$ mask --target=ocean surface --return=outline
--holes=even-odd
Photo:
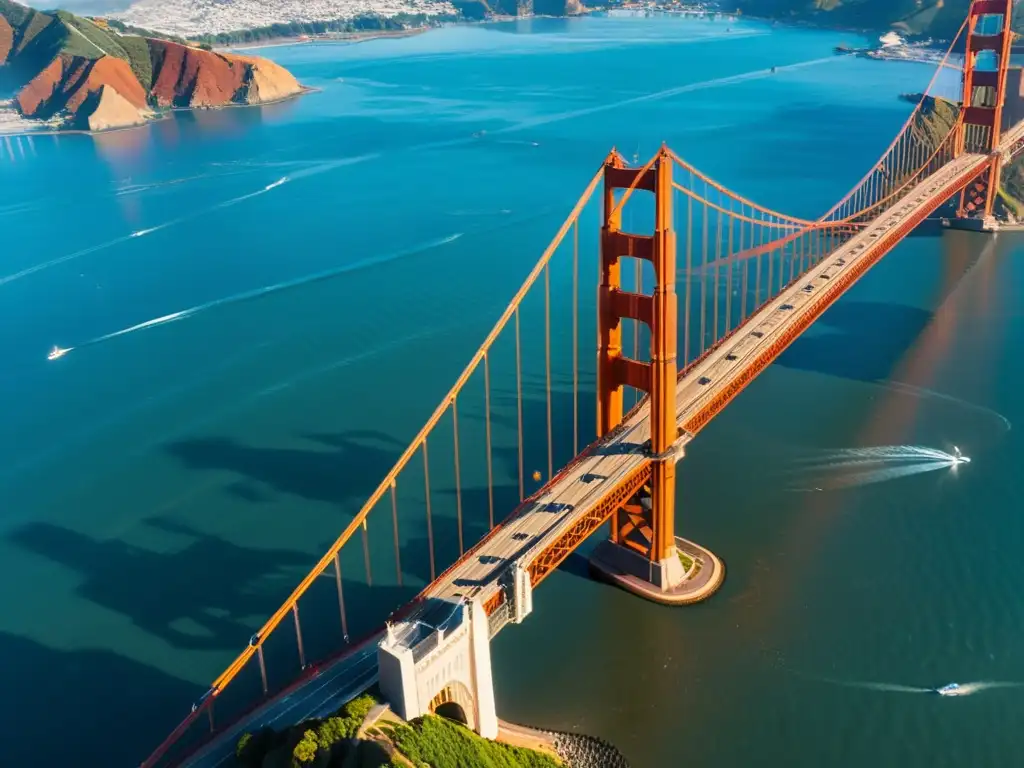
[[[277,47],[263,50],[320,92],[266,108],[183,113],[141,129],[96,136],[0,137],[0,642],[0,761],[8,765],[136,765],[183,716],[349,520],[451,384],[613,145],[646,160],[664,140],[690,162],[751,200],[804,217],[822,213],[870,168],[911,110],[897,95],[925,88],[929,67],[834,57],[833,45],[866,43],[854,35],[737,22],[620,16],[452,27],[401,40]],[[1021,445],[1024,239],[927,231],[899,246],[700,435],[680,466],[678,532],[715,550],[728,565],[725,587],[706,604],[677,610],[655,606],[585,578],[576,557],[539,589],[531,619],[500,634],[493,647],[499,715],[508,720],[600,736],[617,744],[634,766],[1006,766],[1020,763],[1024,693]],[[974,460],[953,470],[929,457],[956,444]],[[925,691],[951,681],[969,685],[966,698],[940,698]],[[479,493],[467,497],[466,517],[487,518]],[[580,257],[594,265],[594,216]],[[592,379],[586,374],[581,403],[592,420]],[[500,483],[514,483],[514,460],[497,466]],[[593,372],[592,336],[585,336],[583,369]],[[364,599],[399,602],[394,592],[370,592]],[[72,351],[48,363],[54,344]]]

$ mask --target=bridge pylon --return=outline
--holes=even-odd
[[[659,602],[675,603],[694,602],[703,597],[695,594],[678,547],[685,546],[690,565],[699,560],[720,575],[720,564],[711,552],[675,536],[676,462],[682,457],[682,431],[677,425],[676,403],[678,318],[676,242],[673,220],[673,158],[664,145],[652,161],[640,168],[627,168],[620,154],[613,152],[605,162],[598,304],[597,421],[599,435],[604,436],[622,424],[624,386],[647,392],[650,406],[650,439],[646,446],[649,477],[641,490],[612,514],[610,539],[598,546],[590,562],[603,575],[632,592]],[[654,233],[639,234],[622,230],[622,209],[633,191],[645,191],[654,195]],[[650,331],[650,358],[644,362],[624,356],[622,344],[622,322],[625,318],[646,324]],[[622,258],[644,259],[653,265],[654,283],[651,294],[622,290]]]
[[[961,193],[957,213],[959,219],[979,218],[984,222],[991,219],[1001,177],[1002,157],[997,150],[1000,140],[1012,38],[1011,21],[1013,0],[973,0],[968,11],[961,97],[961,120],[956,138],[955,156],[970,152],[990,154],[991,162],[979,190],[976,186]]]

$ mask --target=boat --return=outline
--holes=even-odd
[[[962,693],[960,686],[956,683],[950,683],[939,688],[935,689],[937,694],[944,696],[956,696]]]
[[[971,459],[969,457],[963,456],[959,448],[954,445],[954,451],[953,456],[954,460],[954,464],[970,463]]]
[[[879,42],[883,48],[899,47],[905,45],[905,42],[901,36],[895,32],[891,31],[879,37]]]
[[[47,359],[51,361],[56,360],[68,353],[69,349],[60,348],[55,345],[52,351],[48,354]]]

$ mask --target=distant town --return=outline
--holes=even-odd
[[[249,42],[241,35],[245,31],[261,30],[255,39],[275,37],[318,38],[385,30],[395,31],[426,27],[454,21],[538,15],[573,15],[597,10],[616,9],[702,16],[721,12],[718,2],[692,2],[644,0],[640,2],[611,2],[585,5],[576,0],[412,0],[282,0],[273,4],[258,0],[237,0],[227,3],[216,0],[140,0],[125,10],[109,14],[107,20],[115,25],[152,30],[190,40],[225,43]]]

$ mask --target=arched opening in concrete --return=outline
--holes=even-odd
[[[468,726],[469,724],[467,715],[461,704],[454,702],[447,702],[437,706],[433,713],[439,716],[462,724]]]
[[[477,730],[475,703],[468,688],[462,682],[451,682],[435,695],[431,701],[428,709],[432,713],[464,724],[473,730]]]

